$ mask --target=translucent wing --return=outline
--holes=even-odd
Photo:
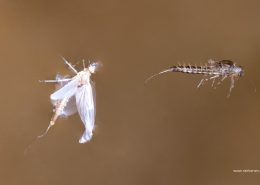
[[[62,80],[67,79],[70,77],[68,75],[62,76],[64,75],[57,74],[55,79],[58,80]],[[56,91],[57,90],[61,88],[66,85],[69,81],[65,81],[63,82],[59,82],[56,87]]]
[[[211,59],[209,59],[208,62],[209,66],[212,67],[219,67],[228,66],[226,67],[234,66],[235,65],[233,61],[227,60],[215,61]]]
[[[222,60],[218,62],[221,66],[221,64],[224,65],[233,66],[234,64],[234,62],[229,60]]]
[[[94,90],[91,84],[92,83],[86,83],[86,84],[79,88],[78,87],[78,91],[76,93],[76,103],[79,114],[83,123],[85,127],[85,131],[79,141],[79,143],[84,143],[88,141],[92,138],[92,132],[94,128],[95,116],[95,99],[94,101],[95,94]]]
[[[90,82],[92,89],[93,100],[94,106],[94,117],[96,114],[96,93],[95,88],[95,84],[90,78]]]
[[[70,98],[62,113],[62,115],[67,116],[69,116],[75,114],[77,111],[76,100],[75,96],[74,96],[70,97]]]
[[[55,105],[56,101],[63,99],[65,97],[69,97],[73,96],[76,92],[78,87],[78,83],[79,79],[77,75],[76,77],[75,77],[69,82],[61,88],[53,93],[54,94],[51,94],[50,98],[53,104]]]
[[[69,116],[75,114],[77,112],[76,101],[75,96],[71,96],[73,97],[70,97],[64,109],[61,114],[61,116]],[[61,89],[63,87],[67,84],[69,83],[67,82],[59,82],[57,86],[57,89]],[[56,75],[56,80],[60,80],[68,78],[68,76],[63,76],[59,74]],[[55,106],[57,102],[58,101],[52,101],[53,105]]]

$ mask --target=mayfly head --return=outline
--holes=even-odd
[[[89,73],[94,73],[102,66],[101,63],[97,62],[92,62],[94,63],[90,63],[88,67],[88,70],[91,72]]]
[[[233,71],[234,76],[236,76],[238,78],[244,76],[244,70],[242,66],[234,66]]]
[[[240,77],[244,76],[244,70],[242,66],[238,66],[239,70],[237,71],[239,71],[239,75]]]

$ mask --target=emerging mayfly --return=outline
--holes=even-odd
[[[145,81],[147,82],[154,77],[167,72],[179,72],[193,74],[202,74],[206,77],[205,78],[201,79],[197,87],[199,88],[203,83],[207,81],[212,79],[212,88],[214,85],[215,81],[218,77],[222,79],[218,82],[218,85],[228,77],[230,77],[231,82],[229,92],[227,97],[229,97],[231,92],[234,87],[235,80],[242,76],[243,76],[244,72],[243,68],[240,66],[238,66],[233,62],[229,60],[225,60],[217,61],[210,59],[206,65],[202,66],[197,66],[185,65],[178,64],[177,66],[173,66],[150,77]]]
[[[84,69],[82,71],[78,72],[67,60],[63,58],[64,61],[69,67],[76,75],[72,78],[68,78],[57,75],[55,80],[44,80],[41,82],[55,82],[59,84],[59,89],[49,96],[54,107],[54,114],[47,129],[46,129],[45,133],[37,137],[43,137],[48,131],[55,123],[59,116],[69,116],[78,112],[85,127],[85,131],[81,138],[80,137],[79,143],[84,143],[88,141],[92,138],[92,132],[94,128],[95,116],[95,92],[92,80],[91,79],[91,74],[95,73],[100,64],[95,62],[96,63],[90,63],[88,67],[86,68],[83,60]]]

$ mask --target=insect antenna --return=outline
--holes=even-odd
[[[170,69],[167,69],[158,73],[151,76],[145,80],[145,84],[153,78],[160,75],[164,73],[171,72],[172,72],[172,68],[168,68]]]

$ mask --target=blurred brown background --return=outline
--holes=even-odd
[[[118,0],[102,1],[86,1],[82,0],[68,1],[18,1],[0,0],[0,37],[1,87],[0,170],[0,185],[28,185],[32,184],[43,185],[81,185],[85,184],[98,185],[165,185],[180,184],[201,185],[260,184],[260,173],[233,173],[234,169],[251,169],[260,170],[259,62],[260,58],[260,2],[256,0],[230,0],[208,1],[204,0],[122,1]],[[96,130],[92,141],[81,146],[78,141],[83,131],[83,125],[78,115],[59,120],[46,137],[38,141],[24,154],[26,147],[32,143],[34,138],[46,129],[52,114],[52,107],[48,97],[54,90],[54,84],[40,84],[38,80],[55,78],[56,73],[71,74],[61,59],[61,54],[74,64],[83,59],[101,61],[104,67],[93,78],[96,84],[97,104]],[[210,58],[232,60],[245,67],[245,76],[238,81],[229,99],[226,98],[229,86],[229,79],[215,90],[208,84],[198,90],[196,86],[201,76],[172,73],[163,75],[144,86],[144,80],[151,75],[179,62],[203,64]],[[255,94],[254,85],[259,90]],[[82,64],[77,64],[78,70]]]

